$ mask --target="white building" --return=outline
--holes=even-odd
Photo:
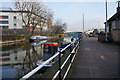
[[[0,12],[0,28],[5,29],[21,29],[25,27],[23,21],[22,23],[22,19],[20,15],[20,11],[13,11],[7,10],[3,10],[1,11]]]
[[[20,16],[21,11],[17,11],[7,10],[1,10],[0,13],[0,28],[5,29],[22,29],[26,28],[22,20],[21,14]],[[41,21],[41,26],[39,25],[35,28],[37,28],[37,30],[41,27],[45,27],[46,25],[47,24],[44,25],[43,26]],[[27,13],[27,11],[23,11],[24,15],[23,13],[24,16],[24,18]],[[44,18],[45,19],[41,19],[41,20],[46,22],[46,19]],[[43,18],[42,16],[41,18]],[[34,14],[33,13],[33,15],[34,15]],[[27,20],[27,19],[26,18],[26,20]]]

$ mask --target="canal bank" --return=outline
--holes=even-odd
[[[2,35],[1,38],[2,40],[0,42],[0,46],[5,45],[10,45],[23,42],[28,42],[31,36],[32,35]],[[57,35],[44,35],[42,36],[47,36],[47,40],[49,41],[55,39],[64,38],[64,35],[62,33],[61,35],[59,34]],[[37,36],[39,36],[38,34]],[[34,36],[34,35],[33,34],[33,36]],[[35,34],[35,36],[36,36],[36,35]]]

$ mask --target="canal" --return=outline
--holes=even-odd
[[[0,63],[0,67],[2,67],[2,78],[20,78],[30,71],[34,69],[36,66],[37,68],[37,61],[41,60],[43,57],[43,43],[48,42],[56,42],[60,43],[64,41],[64,39],[56,39],[52,40],[52,39],[50,40],[46,40],[32,43],[26,42],[22,42],[18,44],[17,43],[15,44],[2,46],[2,48],[0,52],[0,59],[2,63]]]

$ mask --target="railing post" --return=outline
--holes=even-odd
[[[73,53],[71,53],[72,51],[72,45],[70,45],[70,54],[71,54],[70,58],[70,62],[71,64]]]
[[[70,54],[72,50],[72,46],[70,44]]]
[[[79,44],[80,42],[81,36],[79,39]]]
[[[61,51],[59,51],[59,72],[60,70],[59,75],[59,80],[61,80]]]

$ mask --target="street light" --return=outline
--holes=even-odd
[[[108,37],[107,33],[108,29],[107,31],[108,26],[107,17],[107,0],[106,1],[106,43],[107,41],[107,37]]]
[[[84,32],[84,12],[83,14],[83,34]]]

